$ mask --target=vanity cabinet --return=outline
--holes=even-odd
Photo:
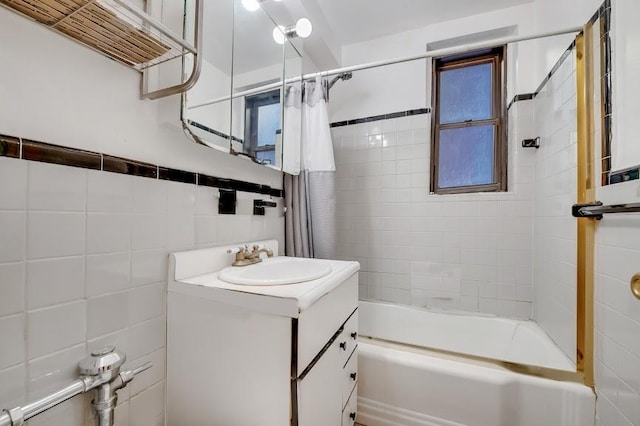
[[[357,397],[357,322],[358,264],[354,262],[311,260],[330,263],[332,271],[328,276],[305,283],[261,288],[220,283],[214,271],[194,275],[180,267],[181,262],[192,263],[190,258],[182,258],[185,253],[171,254],[169,277],[167,335],[167,425],[280,426],[286,425],[317,426],[351,425],[355,422]]]
[[[302,426],[311,425],[351,425],[355,422],[357,393],[355,389],[357,385],[357,308],[340,328],[332,340],[327,344],[326,351],[317,357],[317,362],[310,364],[297,379],[298,399],[298,424]]]

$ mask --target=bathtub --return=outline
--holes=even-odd
[[[551,369],[575,372],[575,365],[534,322],[513,320],[498,317],[443,313],[405,306],[361,301],[359,305],[359,335],[411,345],[483,358]]]
[[[510,358],[510,362],[520,363],[517,357],[532,365],[545,364],[544,371],[575,370],[572,363],[563,356],[556,359],[557,351],[552,348],[539,348],[534,345],[552,344],[535,325],[525,322],[500,319],[438,313],[381,303],[361,302],[359,312],[359,346],[358,423],[368,426],[415,425],[422,426],[589,426],[594,424],[595,396],[590,388],[577,381],[567,372],[558,374],[567,380],[554,380],[516,372],[505,365],[491,360]],[[435,348],[436,352],[419,346]],[[532,355],[538,348],[540,354]]]

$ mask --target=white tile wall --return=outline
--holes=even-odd
[[[526,130],[512,117],[509,151],[509,192],[453,195],[429,195],[430,139],[430,114],[414,116],[334,128],[332,132],[337,168],[337,203],[340,258],[358,260],[361,264],[360,298],[385,301],[410,305],[488,313],[511,317],[529,318],[531,314],[532,290],[532,213],[534,153],[519,148],[519,134]]]
[[[85,294],[85,260],[83,256],[76,256],[72,257],[30,261],[26,263],[26,300],[28,309],[35,309],[62,303],[69,302],[83,298]],[[56,277],[56,280],[62,281],[66,283],[62,288],[51,285],[51,277]]]
[[[576,362],[576,251],[577,243],[575,219],[570,215],[571,207],[575,202],[577,191],[577,112],[575,66],[575,55],[571,54],[533,100],[536,133],[541,139],[541,145],[536,154],[535,175],[534,222],[534,318],[570,359]]]
[[[1,347],[0,354],[0,408],[9,408],[42,396],[77,377],[77,363],[94,348],[110,344],[126,352],[129,365],[135,365],[150,360],[154,367],[143,373],[119,394],[116,425],[163,425],[164,421],[165,334],[166,321],[165,308],[168,252],[243,240],[275,238],[284,241],[284,228],[281,199],[277,209],[266,209],[266,216],[252,217],[252,199],[266,196],[239,193],[239,210],[236,216],[218,216],[217,211],[218,190],[191,185],[5,158],[0,156],[0,316]],[[31,425],[92,425],[88,398],[80,396],[30,421]],[[219,232],[225,241],[217,238]]]
[[[85,254],[85,226],[86,218],[84,213],[54,212],[29,212],[27,214],[27,260],[79,255]]]
[[[640,301],[633,297],[629,287],[630,277],[640,271],[640,215],[636,214],[627,215],[607,215],[598,225],[596,233],[595,320],[595,359],[596,390],[598,395],[596,412],[598,426],[640,426]],[[640,202],[640,181],[632,181],[598,188],[596,198],[606,204]]]

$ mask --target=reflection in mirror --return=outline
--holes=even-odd
[[[302,81],[302,58],[297,48],[288,41],[284,45],[284,78],[283,125],[282,142],[280,147],[282,152],[282,171],[295,175],[299,174],[301,157],[300,152],[302,116],[301,117]]]
[[[277,44],[272,35],[276,25],[267,13],[260,7],[247,8],[247,0],[208,0],[204,5],[203,46],[202,50],[203,62],[200,78],[195,86],[183,96],[182,115],[195,141],[234,154],[241,154],[261,164],[281,170],[283,166],[283,146],[291,143],[292,151],[287,150],[287,160],[295,162],[287,170],[299,170],[299,148],[301,125],[300,109],[302,61],[300,50],[288,40],[283,44]],[[186,23],[193,22],[190,18],[195,12],[195,0],[186,0]],[[193,33],[193,29],[187,27],[184,34],[187,38]],[[184,70],[191,70],[191,64],[185,61]],[[288,102],[292,109],[282,108],[283,102]]]
[[[214,148],[229,152],[229,136],[231,132],[231,100],[226,100],[203,106],[196,106],[212,99],[229,97],[232,82],[233,48],[233,28],[234,0],[206,0],[203,5],[203,41],[202,52],[203,58],[201,74],[197,84],[183,96],[183,120],[189,124],[189,129],[198,141]],[[194,21],[192,17],[195,10],[195,0],[186,0],[186,6],[187,14],[185,22],[190,23]],[[192,65],[186,62],[183,70],[190,70]],[[189,28],[185,28],[185,35],[194,33]]]
[[[250,10],[244,6],[242,0],[234,0],[234,41],[232,91],[233,98],[231,108],[232,123],[231,127],[232,141],[231,146],[232,152],[245,154],[260,163],[281,169],[281,136],[282,110],[281,106],[283,69],[283,46],[276,43],[272,36],[275,24],[262,8]],[[263,86],[271,86],[269,90],[256,90]]]

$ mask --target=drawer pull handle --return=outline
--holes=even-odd
[[[357,337],[357,332],[352,332],[351,335],[352,339],[354,339],[354,341]]]
[[[353,412],[349,414],[349,417],[352,419],[350,420],[355,420],[356,416],[356,414],[357,413]]]
[[[357,373],[353,372],[355,373],[351,373],[350,375],[351,379],[355,381],[357,377]]]
[[[341,342],[339,345],[339,346],[341,349],[346,351],[347,346],[347,342],[345,341],[346,342]]]

